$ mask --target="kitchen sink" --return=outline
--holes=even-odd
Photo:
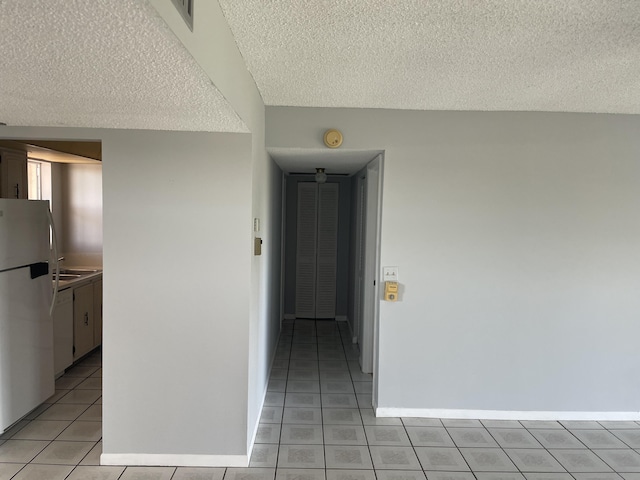
[[[80,279],[87,276],[95,274],[102,271],[97,269],[81,268],[62,268],[56,273],[54,272],[53,280],[55,280],[57,275],[59,282],[68,282]]]
[[[60,274],[65,275],[76,275],[78,276],[87,275],[99,272],[99,270],[95,269],[77,269],[73,268],[69,269],[65,268],[61,268],[63,269],[60,269]]]
[[[60,281],[64,281],[73,280],[81,277],[83,275],[79,274],[73,274],[61,272],[56,275],[55,273],[54,276],[54,280],[56,276],[57,276]]]

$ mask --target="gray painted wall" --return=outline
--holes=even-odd
[[[344,131],[343,149],[385,149],[381,265],[399,266],[401,301],[380,304],[378,382],[378,407],[393,408],[523,411],[632,412],[640,411],[640,384],[634,380],[640,367],[636,344],[640,331],[640,254],[640,207],[639,116],[545,113],[434,112],[268,107],[267,112],[267,147],[321,148],[322,133],[328,124]]]
[[[351,181],[349,177],[329,177],[327,183],[339,183],[339,201],[338,238],[336,292],[336,316],[344,316],[348,315],[349,277],[349,254],[350,250],[349,239],[350,235]],[[285,265],[285,285],[284,294],[285,314],[295,315],[296,271],[296,241],[297,219],[297,184],[301,181],[315,181],[314,175],[289,175],[285,177],[286,181]]]
[[[282,171],[264,152],[264,131],[258,137],[262,143],[256,146],[256,135],[252,135],[254,156],[257,149],[261,154],[257,161],[254,157],[252,217],[260,219],[261,232],[254,232],[253,236],[262,238],[262,255],[256,256],[250,253],[252,269],[250,330],[249,343],[249,402],[247,432],[247,450],[251,449],[258,426],[262,407],[265,398],[269,375],[280,331],[281,320],[284,313],[280,311],[281,297],[281,239],[282,217]],[[253,220],[249,219],[250,229]]]
[[[250,287],[251,291],[248,324],[249,362],[245,374],[248,379],[249,388],[246,426],[247,450],[251,448],[265,396],[269,372],[280,328],[280,298],[281,292],[280,277],[281,179],[281,171],[266,153],[264,138],[264,104],[253,79],[248,71],[218,2],[202,2],[198,5],[197,24],[193,30],[189,29],[173,5],[165,0],[150,0],[154,7],[246,124],[251,132],[251,209],[250,216],[246,219],[247,235],[252,239],[260,235],[263,239],[263,255],[254,257],[251,250],[246,252],[250,257]],[[253,218],[260,218],[261,232],[252,232]]]
[[[348,290],[347,317],[349,324],[352,337],[356,335],[357,331],[356,306],[356,300],[357,264],[357,221],[358,199],[358,180],[359,174],[354,174],[350,179],[350,198],[351,208],[349,214],[349,219],[351,227],[349,234],[349,249],[351,253],[348,260],[348,275],[349,279]]]
[[[154,132],[111,133],[103,139],[105,311],[104,332],[104,453],[213,454],[241,455],[246,453],[248,343],[250,283],[249,251],[251,243],[247,222],[251,214],[251,139],[249,135]]]
[[[366,206],[359,206],[360,198],[359,182],[365,183],[367,172],[366,167],[351,176],[350,188],[351,190],[351,200],[350,223],[352,227],[350,231],[349,244],[351,253],[348,261],[349,279],[348,292],[348,312],[347,317],[352,336],[357,339],[360,326],[360,320],[358,317],[358,310],[362,316],[361,296],[363,292],[358,292],[357,285],[358,279],[357,277],[358,273],[357,269],[358,245],[359,238],[357,230],[358,228],[357,219],[360,209],[364,209]],[[362,218],[363,229],[366,228],[365,218]]]

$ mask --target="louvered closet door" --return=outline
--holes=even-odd
[[[335,318],[338,216],[338,204],[339,184],[318,184],[314,182],[299,182],[298,188],[297,237],[296,286],[296,318]]]
[[[331,183],[318,185],[319,190],[318,199],[318,225],[316,293],[316,318],[335,318],[336,288],[337,248],[338,212],[338,184]]]
[[[298,185],[297,218],[296,289],[295,306],[295,315],[299,318],[315,318],[316,263],[317,229],[317,184],[309,182],[305,183],[300,182]]]

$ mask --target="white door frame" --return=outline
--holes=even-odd
[[[284,301],[285,283],[285,263],[286,241],[286,195],[287,191],[286,184],[286,175],[281,170],[281,183],[282,187],[281,196],[281,236],[280,255],[281,253],[280,278],[280,286],[279,319],[280,329],[282,328],[282,324],[285,317],[285,305]]]
[[[355,202],[352,206],[355,210],[356,221],[355,222],[355,248],[353,254],[355,257],[355,278],[353,308],[355,317],[351,319],[352,331],[352,343],[361,345],[362,341],[361,331],[363,302],[362,295],[364,280],[364,252],[365,226],[366,192],[366,175],[359,172],[356,175],[355,189],[356,187]]]
[[[365,233],[365,271],[361,294],[356,303],[357,318],[353,320],[353,340],[359,343],[361,353],[359,360],[363,372],[373,373],[373,406],[377,405],[378,340],[379,306],[380,296],[379,292],[381,229],[383,171],[384,153],[380,153],[355,175],[362,178],[355,183],[358,189],[361,181],[365,183],[364,229]],[[286,218],[286,176],[283,175],[282,215],[283,219],[282,242],[282,260],[281,299],[283,318],[288,318],[284,313],[284,264],[286,247],[285,243],[286,239],[284,222]],[[360,206],[356,205],[358,216],[362,213]],[[356,244],[358,249],[362,246],[358,238]],[[354,196],[359,199],[359,195]]]
[[[381,153],[366,166],[366,198],[365,221],[365,278],[362,296],[363,312],[360,329],[361,333],[360,344],[360,365],[364,373],[373,373],[375,379],[377,375],[377,351],[379,300],[380,245],[380,239],[382,196],[382,178],[383,158]],[[378,389],[374,387],[374,398]]]

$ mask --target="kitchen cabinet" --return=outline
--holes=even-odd
[[[27,156],[26,152],[16,151],[12,150],[0,149],[0,198],[9,198],[28,199]]]
[[[83,282],[73,287],[73,361],[78,360],[102,343],[102,281],[101,274],[87,283]]]
[[[73,299],[74,321],[74,361],[88,353],[94,348],[94,297],[93,284],[90,283],[74,289]]]
[[[102,280],[97,280],[93,285],[94,318],[94,348],[102,343],[102,314],[103,304],[102,300],[103,294],[102,295],[103,284]]]
[[[53,315],[54,331],[54,366],[56,377],[61,375],[68,367],[102,343],[102,274],[97,274],[85,279],[79,279],[62,286],[58,294]]]
[[[54,373],[56,378],[64,374],[65,370],[73,364],[73,345],[74,341],[73,336],[73,289],[67,289],[59,292],[56,301],[53,313],[54,351]]]

